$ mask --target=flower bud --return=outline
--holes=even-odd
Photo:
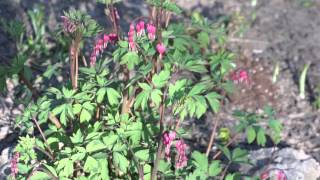
[[[162,43],[158,43],[156,47],[157,50],[160,55],[160,59],[162,59],[163,56],[166,51],[166,48],[164,44]]]
[[[152,41],[156,40],[155,39],[156,31],[156,27],[152,24],[147,24],[147,26],[148,38]]]

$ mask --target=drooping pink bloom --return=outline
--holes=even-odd
[[[243,69],[239,70],[238,70],[234,72],[231,74],[231,78],[235,84],[241,83],[248,84],[249,84],[250,81],[249,74],[246,70],[241,70]]]
[[[187,146],[184,142],[183,140],[178,140],[176,143],[177,154],[176,163],[176,168],[179,169],[180,169],[186,166],[187,164],[188,159],[186,155],[186,150]]]
[[[140,32],[142,28],[140,28],[140,24],[139,23],[137,24],[136,25],[137,36],[140,37],[141,36]]]
[[[287,180],[286,176],[283,170],[279,170],[276,172],[277,180]]]
[[[101,55],[105,49],[106,49],[109,42],[113,44],[118,40],[118,36],[115,34],[108,34],[110,35],[105,34],[102,36],[100,36],[100,38],[96,40],[96,42],[94,46],[94,48],[90,56],[90,65],[91,67],[95,66],[97,58],[97,56]]]
[[[170,150],[172,143],[176,136],[176,132],[172,131],[168,132],[165,132],[163,135],[163,143],[165,146],[165,156],[168,161],[170,160]]]
[[[104,34],[103,39],[103,47],[106,48],[110,40],[110,37],[106,34]]]
[[[129,48],[129,50],[134,51],[136,50],[136,47],[134,39],[135,35],[135,29],[133,24],[131,24],[130,27],[128,34]]]
[[[61,16],[61,17],[63,21],[63,31],[66,33],[72,33],[76,31],[76,26],[69,18],[65,16]]]
[[[148,38],[152,41],[154,41],[156,36],[156,27],[152,24],[148,23],[147,26]]]
[[[19,160],[20,154],[17,152],[16,152],[13,157],[11,161],[11,174],[14,178],[18,173],[18,167],[17,165]]]
[[[104,48],[104,43],[103,39],[99,39],[96,45],[96,49],[99,49],[100,53],[99,51],[99,54],[103,52]]]
[[[162,43],[158,43],[156,47],[157,50],[160,55],[160,59],[162,59],[163,56],[166,51],[166,48],[164,44]]]
[[[140,37],[144,35],[145,33],[145,25],[144,21],[139,21],[136,26],[137,36]]]
[[[265,171],[260,175],[260,179],[263,180],[271,179],[278,180],[287,180],[287,178],[283,170],[279,169],[269,169]]]
[[[268,172],[264,172],[260,175],[260,179],[263,180],[267,180],[269,177],[269,173]]]
[[[95,53],[92,53],[90,57],[90,67],[94,67],[96,63],[96,58],[97,60]]]
[[[114,33],[110,33],[109,35],[110,41],[113,45],[119,40],[118,35]]]

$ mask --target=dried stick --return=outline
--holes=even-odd
[[[208,157],[210,153],[210,151],[212,147],[215,137],[216,132],[218,125],[218,124],[220,120],[221,119],[219,115],[218,116],[215,123],[214,122],[214,127],[212,131],[210,139],[206,152],[206,156]]]
[[[230,162],[229,162],[222,173],[220,180],[223,180],[226,174],[228,169],[231,164]]]
[[[47,148],[50,154],[51,159],[54,160],[54,157],[53,152],[50,147],[46,138],[37,120],[33,117],[32,118],[38,129],[44,141],[47,146]]]
[[[54,116],[50,111],[48,116],[50,117],[48,117],[51,122],[52,122],[59,130],[62,126],[58,118]]]
[[[72,40],[72,43],[70,47],[70,53],[69,51],[70,61],[70,71],[72,85],[73,89],[77,89],[78,85],[78,61],[79,49],[79,45],[81,41],[81,35],[82,34],[78,33],[75,38],[76,39]]]
[[[235,135],[226,145],[226,147],[230,146],[236,139],[239,135],[240,134]],[[214,156],[212,159],[215,159],[221,155],[222,151],[220,149]]]
[[[220,119],[220,114],[217,115],[217,120],[214,124],[214,127],[212,131],[209,143],[207,148],[206,155],[208,157],[210,153],[210,151],[212,147],[215,137],[216,132],[218,125],[219,122],[221,118]],[[224,90],[222,93],[223,98],[226,94],[226,93]],[[220,101],[221,107],[223,104],[223,100]]]
[[[71,83],[74,90],[75,88],[75,81],[74,77],[75,73],[74,75],[75,59],[75,50],[74,45],[75,43],[73,39],[69,50],[70,66],[70,75]]]
[[[88,67],[87,62],[84,56],[82,56],[82,60],[85,67]]]
[[[76,50],[75,65],[75,89],[77,89],[78,85],[78,49]]]

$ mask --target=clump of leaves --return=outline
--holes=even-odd
[[[247,142],[250,144],[256,141],[258,145],[260,145],[265,146],[267,141],[266,134],[266,128],[269,132],[270,136],[275,144],[279,143],[281,139],[280,132],[281,134],[282,127],[281,123],[275,117],[274,111],[273,111],[271,107],[267,106],[264,110],[264,113],[260,114],[243,112],[235,112],[234,116],[238,118],[241,122],[237,125],[236,130],[238,133],[243,132],[245,132],[247,137]],[[263,127],[260,125],[263,120],[267,119],[267,127]]]

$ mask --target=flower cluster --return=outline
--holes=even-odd
[[[141,37],[145,35],[145,22],[141,20],[134,26],[133,22],[130,26],[128,34],[129,50],[132,51],[136,51],[135,36],[137,37]],[[152,24],[148,23],[147,25],[147,29],[148,35],[149,40],[154,41],[156,36],[156,27]]]
[[[176,161],[175,165],[177,169],[180,169],[186,166],[187,165],[187,161],[188,159],[186,155],[186,150],[187,146],[184,142],[183,140],[177,140],[175,146],[176,146],[177,154]],[[165,146],[165,156],[168,162],[169,160],[170,162],[170,149],[173,142],[176,137],[176,132],[172,131],[168,132],[165,132],[162,137],[163,139],[163,143]]]
[[[234,72],[231,74],[231,78],[235,84],[242,83],[246,84],[248,85],[250,81],[249,78],[249,73],[245,70],[241,70],[243,69],[239,70],[238,70]]]
[[[65,16],[61,16],[61,17],[63,21],[63,31],[66,33],[71,33],[75,32],[77,27],[76,26],[69,18]]]
[[[178,155],[176,162],[176,168],[179,169],[180,169],[186,166],[187,165],[187,161],[188,159],[186,155],[186,150],[187,146],[184,142],[183,140],[178,140],[176,143],[176,147]]]
[[[170,150],[172,143],[176,136],[176,132],[172,131],[170,132],[165,132],[163,135],[163,143],[165,146],[165,155],[167,160],[169,161],[170,159]]]
[[[11,161],[11,174],[14,178],[18,173],[18,169],[17,165],[19,160],[20,154],[17,152],[16,152],[13,157]]]
[[[90,65],[91,67],[95,66],[97,57],[98,56],[103,53],[104,49],[106,49],[108,44],[108,43],[115,44],[115,43],[118,39],[118,36],[116,34],[112,33],[108,35],[106,34],[103,35],[102,38],[98,39],[95,44],[93,52],[91,53],[90,60]]]
[[[271,169],[273,170],[268,170],[261,174],[260,179],[263,180],[271,179],[280,180],[287,180],[287,179],[286,175],[283,170],[279,169]]]

